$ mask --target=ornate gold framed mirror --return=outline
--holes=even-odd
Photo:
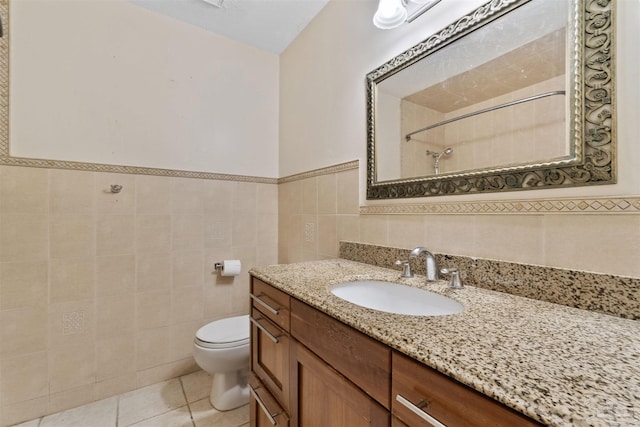
[[[492,0],[374,70],[366,76],[367,104],[367,199],[389,199],[524,190],[616,183],[615,118],[613,52],[613,4],[608,0]]]

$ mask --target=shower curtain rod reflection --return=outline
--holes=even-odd
[[[523,103],[532,101],[551,96],[560,95],[565,95],[566,93],[563,89],[558,91],[553,91],[509,102],[495,106],[473,112],[439,122],[435,124],[422,128],[407,134],[405,138],[408,143],[411,139],[412,135],[436,128],[453,122],[474,116]]]

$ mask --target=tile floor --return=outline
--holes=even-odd
[[[213,408],[208,400],[211,384],[211,377],[204,371],[197,372],[88,404],[17,425],[16,427],[125,427],[129,426],[142,427],[249,427],[249,405],[231,411],[221,412]]]

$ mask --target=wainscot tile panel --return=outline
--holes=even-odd
[[[0,166],[0,423],[3,427],[122,393],[198,370],[190,351],[195,330],[209,321],[248,312],[248,270],[258,261],[267,265],[277,262],[278,192],[277,183],[138,175],[7,166]],[[244,272],[238,277],[222,278],[213,268],[214,263],[226,259],[241,259]],[[111,184],[123,185],[120,194],[110,193]]]

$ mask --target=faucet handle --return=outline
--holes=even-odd
[[[405,278],[409,278],[414,277],[414,276],[411,270],[411,266],[409,260],[396,260],[394,264],[400,266],[401,264],[403,268],[402,272],[401,277]]]
[[[451,276],[449,284],[449,288],[459,289],[463,288],[463,285],[457,268],[456,267],[452,267],[450,268],[442,268],[440,271],[441,274],[449,275]]]

